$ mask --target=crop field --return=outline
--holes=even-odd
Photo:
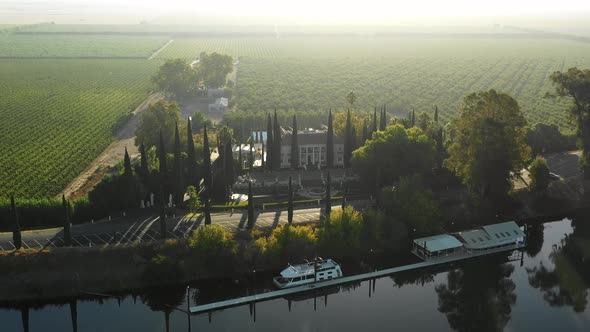
[[[114,126],[119,119],[143,101],[150,86],[149,77],[157,70],[158,61],[136,60],[0,60],[0,90],[3,94],[0,103],[0,194],[14,193],[18,195],[32,197],[54,196],[58,193],[111,143]]]
[[[0,57],[29,58],[50,57],[72,57],[115,58],[119,57],[130,58],[146,58],[161,47],[168,41],[168,37],[148,37],[140,36],[136,37],[124,36],[105,36],[53,35],[49,36],[43,35],[29,35],[5,34],[0,36]]]
[[[402,116],[414,108],[417,112],[430,111],[438,105],[443,120],[449,120],[456,112],[465,94],[491,88],[508,93],[516,98],[532,123],[539,122],[553,123],[568,131],[572,128],[567,116],[568,101],[545,98],[545,93],[554,91],[548,76],[553,72],[575,66],[590,67],[590,44],[563,40],[518,37],[509,38],[409,38],[384,36],[369,38],[332,37],[270,39],[177,39],[159,54],[159,58],[196,59],[201,51],[216,51],[240,57],[239,80],[237,86],[237,103],[240,110],[268,110],[274,108],[301,110],[310,109],[346,108],[345,95],[353,89],[358,97],[357,108],[369,110],[378,105],[387,104],[390,111]]]

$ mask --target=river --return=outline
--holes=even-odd
[[[186,310],[187,286],[172,287],[160,290],[145,290],[136,294],[123,294],[118,297],[91,296],[58,303],[35,303],[7,305],[0,307],[0,331],[168,331],[212,331],[378,331],[387,330],[410,331],[529,331],[590,331],[589,289],[590,285],[590,222],[582,218],[545,223],[531,228],[526,251],[519,256],[516,251],[509,260],[508,254],[471,260],[452,266],[391,276],[344,286],[301,298],[277,299],[250,306],[246,305],[206,314],[190,316],[178,309]],[[190,285],[189,296],[191,305],[240,296],[269,289],[270,275],[253,275],[247,280],[223,280]]]

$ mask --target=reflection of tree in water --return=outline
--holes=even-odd
[[[516,301],[515,286],[510,277],[515,268],[509,264],[499,264],[485,260],[479,260],[470,263],[459,269],[448,272],[446,284],[437,285],[435,289],[439,298],[439,311],[445,314],[450,325],[454,329],[460,331],[501,331],[509,320],[511,313],[511,307]]]
[[[587,305],[588,285],[590,285],[590,245],[590,226],[585,223],[578,222],[573,233],[569,235],[565,235],[558,245],[554,245],[551,253],[549,257],[554,266],[550,268],[545,267],[542,262],[539,266],[531,269],[527,268],[529,275],[529,283],[534,287],[540,289],[543,294],[544,299],[552,306],[571,306],[575,312],[583,312]]]
[[[423,286],[434,281],[434,276],[435,274],[433,269],[416,269],[418,270],[413,270],[397,273],[390,277],[394,282],[400,288],[405,285],[419,285]]]
[[[155,288],[146,290],[141,294],[141,298],[144,304],[150,307],[151,311],[164,311],[166,331],[169,331],[169,321],[170,313],[183,303],[186,295],[186,287],[181,286],[179,287]]]
[[[535,257],[541,250],[543,245],[544,239],[544,224],[538,224],[536,225],[531,225],[527,226],[527,231],[526,246],[525,251],[529,257]]]

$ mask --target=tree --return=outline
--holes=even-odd
[[[384,105],[382,109],[380,119],[379,130],[383,131],[384,130],[386,129],[387,123],[386,106]]]
[[[357,97],[354,91],[350,91],[347,95],[346,98],[347,102],[350,106],[351,110],[354,106],[355,101],[356,103]]]
[[[140,173],[144,176],[147,176],[149,173],[149,169],[146,151],[143,143],[141,143],[140,148],[140,165],[141,169]]]
[[[266,145],[267,149],[266,154],[266,159],[263,153],[261,159],[266,162],[266,166],[267,168],[272,170],[273,168],[273,158],[274,160],[273,154],[274,150],[273,149],[273,130],[272,119],[270,114],[268,114],[267,123],[267,132]]]
[[[190,118],[192,125],[192,127],[196,129],[195,133],[199,133],[201,128],[203,128],[205,124],[206,125],[211,128],[213,124],[211,120],[205,116],[203,112],[197,111],[193,113],[193,114]]]
[[[276,170],[280,169],[281,165],[281,135],[282,131],[277,116],[277,112],[275,108],[274,114],[274,118],[273,147],[273,169]]]
[[[249,165],[249,170],[251,171],[253,167],[254,161],[254,154],[253,156],[254,149],[252,143],[252,138],[249,138],[249,161],[248,159]]]
[[[127,148],[125,146],[124,159],[124,174],[126,177],[130,177],[133,176],[132,170],[131,167],[131,163]]]
[[[416,123],[415,112],[416,111],[412,110],[411,115],[411,125],[412,127],[416,126]]]
[[[70,229],[70,216],[69,205],[65,198],[65,195],[62,195],[62,204],[64,215],[64,245],[67,246],[71,246],[72,241]]]
[[[207,133],[207,127],[208,126],[204,125],[203,134],[204,132],[203,141],[203,176],[205,188],[205,198],[208,199],[210,194],[212,183],[211,161],[210,156],[209,139]]]
[[[214,52],[210,54],[200,58],[200,62],[197,71],[205,86],[209,88],[219,88],[225,86],[226,82],[226,76],[233,71],[233,60],[231,56]]]
[[[419,114],[418,118],[417,127],[419,127],[423,132],[427,132],[431,131],[432,123],[432,121],[428,113],[423,112]]]
[[[377,132],[378,128],[377,123],[377,108],[375,105],[373,117],[372,124],[371,134],[375,132]]]
[[[248,228],[252,229],[255,223],[254,208],[254,201],[252,189],[252,184],[250,180],[248,183],[248,218],[247,225],[248,223]]]
[[[326,159],[327,161],[327,167],[329,168],[333,168],[334,166],[334,137],[333,130],[332,117],[332,113],[330,109],[329,114],[328,120],[327,141],[327,149],[326,147],[327,155]]]
[[[362,145],[364,145],[367,140],[370,139],[368,125],[366,118],[363,123],[362,131],[361,144]]]
[[[196,89],[198,80],[197,73],[186,60],[179,59],[169,59],[159,69],[155,76],[153,76],[151,80],[157,87],[161,91],[169,95],[183,97],[192,94]]]
[[[291,168],[295,169],[299,168],[300,160],[299,162],[300,157],[298,141],[298,136],[297,119],[295,114],[294,113],[293,118],[291,146]]]
[[[326,213],[326,219],[328,219],[330,218],[331,210],[331,180],[330,173],[328,170],[327,174],[326,185],[326,199],[325,197],[326,210],[325,215]]]
[[[161,178],[162,183],[164,182],[167,174],[168,169],[167,168],[167,155],[164,141],[162,132],[160,130],[160,142],[158,147],[158,151],[159,167]]]
[[[451,133],[452,140],[448,151],[449,156],[445,163],[446,167],[457,174],[478,198],[503,199],[511,187],[511,174],[519,174],[530,153],[530,148],[525,144],[526,132],[526,121],[516,101],[508,95],[503,93],[497,93],[494,89],[483,92],[470,94],[465,98],[458,117],[452,122]]]
[[[184,174],[181,152],[179,131],[178,130],[178,124],[175,128],[174,153],[174,201],[177,205],[183,203],[184,194],[185,190],[183,182],[183,172]]]
[[[165,100],[161,99],[155,103],[150,105],[146,111],[142,113],[136,131],[135,145],[145,144],[148,149],[153,146],[157,146],[159,142],[158,132],[162,132],[165,145],[167,149],[172,149],[174,138],[174,127],[181,121],[180,116],[180,111],[177,104],[175,102],[168,104]]]
[[[435,106],[434,117],[434,121],[437,125],[438,123],[438,117],[439,113],[438,108],[439,107]]]
[[[353,128],[352,124],[351,113],[349,109],[347,113],[346,125],[344,135],[344,164],[346,168],[350,167],[350,160],[352,156],[353,144],[352,139],[353,141],[352,130]]]
[[[197,191],[199,190],[198,171],[197,166],[195,145],[194,143],[191,118],[189,116],[187,123],[187,179],[187,183],[196,186]]]
[[[205,225],[211,225],[211,208],[210,204],[211,200],[207,197],[205,197],[204,200],[204,209],[205,221]]]
[[[13,242],[16,250],[20,249],[22,245],[22,237],[20,227],[18,210],[16,209],[15,200],[13,195],[11,195],[11,211],[13,219]]]
[[[377,182],[377,178],[378,170],[382,170],[381,178],[378,180],[380,186],[391,185],[402,176],[408,176],[416,173],[425,174],[429,174],[434,164],[434,141],[426,135],[418,128],[405,129],[401,124],[388,126],[385,131],[379,131],[373,134],[373,138],[365,143],[365,145],[354,151],[352,155],[352,168],[358,173],[361,178],[361,182],[371,186]]]
[[[570,111],[571,116],[575,119],[576,123],[578,140],[580,145],[583,150],[582,156],[580,161],[585,179],[590,179],[590,69],[581,70],[574,67],[565,72],[556,71],[551,75],[551,79],[556,87],[556,92],[557,96],[570,98],[574,103]]]
[[[529,190],[534,193],[539,194],[544,194],[548,187],[550,181],[549,174],[549,168],[546,161],[542,156],[538,156],[530,163],[529,169],[530,177],[531,181],[529,185]]]
[[[289,179],[288,188],[288,223],[291,224],[292,224],[293,218],[293,195],[292,182],[292,178],[290,175]]]

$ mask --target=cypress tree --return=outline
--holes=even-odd
[[[167,162],[166,158],[167,158],[162,132],[160,129],[159,140],[160,140],[158,149],[159,163],[161,178],[161,182],[163,183],[167,173]]]
[[[269,169],[273,169],[273,137],[273,128],[271,116],[272,115],[268,114],[267,125],[267,133],[266,144],[268,152],[267,150],[266,155],[267,155],[266,159],[263,153],[262,157],[263,161],[265,161],[265,166]]]
[[[288,224],[292,224],[293,218],[293,197],[292,182],[292,178],[290,175],[289,179],[288,190]]]
[[[249,170],[251,171],[253,167],[254,162],[254,158],[253,149],[252,141],[250,138],[249,147]]]
[[[64,214],[64,242],[65,246],[71,246],[72,238],[71,240],[70,221],[70,216],[69,205],[67,201],[66,203],[65,195],[62,194],[62,203]]]
[[[365,118],[363,122],[362,134],[362,138],[361,143],[363,146],[369,138],[368,127],[367,119]]]
[[[375,105],[374,111],[372,123],[372,127],[371,132],[372,133],[376,132],[378,128],[377,125],[377,114],[376,116],[377,111],[377,107]]]
[[[210,200],[209,198],[205,198],[204,203],[205,225],[210,225],[211,223],[211,219],[210,204]]]
[[[181,204],[183,200],[184,195],[183,178],[183,171],[181,155],[180,139],[179,136],[178,124],[176,124],[175,131],[174,154],[174,200],[175,204]]]
[[[129,177],[133,176],[132,175],[132,172],[130,159],[127,148],[125,146],[124,161],[124,176]]]
[[[252,190],[252,184],[249,180],[248,185],[248,218],[247,225],[248,223],[248,228],[253,228],[255,222],[254,217],[254,202]]]
[[[327,173],[326,188],[326,203],[325,201],[326,207],[326,219],[328,219],[330,218],[331,210],[331,178],[329,170]]]
[[[327,163],[327,167],[329,168],[333,168],[334,166],[334,144],[332,116],[331,109],[329,112],[328,124],[327,137],[327,158],[326,156]]]
[[[144,144],[142,143],[140,147],[140,151],[141,159],[140,157],[141,167],[141,173],[144,175],[148,175],[149,173],[149,171],[147,157]]]
[[[346,168],[350,167],[350,161],[353,148],[352,145],[352,126],[351,113],[350,108],[347,113],[347,117],[346,121],[344,139],[344,165]]]
[[[352,125],[351,132],[351,139],[350,137],[351,144],[351,148],[349,160],[349,165],[351,164],[350,161],[351,163],[352,152],[358,148],[357,143],[357,139],[356,128],[353,126]]]
[[[209,143],[206,124],[204,125],[203,134],[204,135],[203,140],[203,176],[205,188],[205,197],[209,198],[212,181],[211,164]]]
[[[267,156],[265,156],[265,145],[263,142],[261,145],[261,168],[264,169],[267,167],[268,167],[268,162],[267,158],[268,154],[268,151],[266,151]]]
[[[16,208],[14,197],[15,196],[11,195],[11,210],[13,218],[13,242],[16,250],[20,249],[22,245],[22,237],[20,228],[19,217],[18,212]]]
[[[415,127],[416,122],[415,121],[415,110],[412,110],[411,115],[411,126],[414,127]]]
[[[242,151],[242,147],[241,140],[239,140],[237,146],[238,144],[238,159],[239,165],[240,165],[238,170],[238,174],[241,175],[243,170],[243,164]]]
[[[384,104],[383,109],[381,114],[380,123],[380,130],[383,131],[385,130],[387,125],[387,120],[386,107]]]
[[[187,183],[195,185],[197,192],[200,190],[199,186],[196,156],[195,146],[194,144],[192,126],[191,122],[191,118],[189,116],[187,123],[187,174],[188,176]]]
[[[438,123],[438,108],[439,107],[435,106],[434,118],[434,122],[437,123]]]
[[[280,169],[282,161],[281,158],[281,129],[277,115],[277,111],[275,107],[274,113],[274,117],[273,148],[273,169],[276,170]]]
[[[233,183],[235,179],[235,174],[233,154],[231,141],[225,143],[225,155],[224,159],[225,167],[225,177],[226,199],[230,198],[229,197],[229,189]]]
[[[167,235],[166,218],[166,213],[164,193],[162,186],[160,192],[161,199],[160,206],[161,204],[160,215],[160,238],[162,239],[166,239]]]
[[[299,160],[300,155],[299,151],[298,138],[298,132],[296,115],[293,115],[293,128],[291,146],[291,168],[295,169],[299,168],[300,161]]]
[[[442,165],[444,157],[444,151],[443,138],[444,140],[443,133],[443,128],[439,126],[438,130],[436,143],[437,145],[437,169],[442,169]]]

